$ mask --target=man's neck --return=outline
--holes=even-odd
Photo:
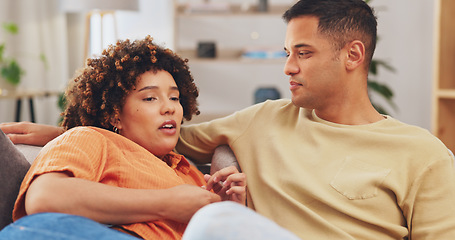
[[[315,112],[318,117],[327,121],[339,124],[348,125],[359,125],[370,124],[384,119],[384,116],[377,112],[371,104],[364,106],[352,106],[348,107],[344,106],[338,106],[335,108],[319,109],[315,109]]]

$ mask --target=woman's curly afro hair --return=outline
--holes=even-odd
[[[140,75],[148,71],[153,71],[164,70],[171,74],[177,84],[180,94],[180,103],[183,108],[183,118],[189,121],[195,113],[197,116],[199,113],[197,101],[198,91],[191,74],[187,65],[188,60],[181,58],[170,50],[161,47],[155,44],[149,35],[144,39],[131,42],[127,39],[118,41],[115,45],[111,45],[104,51],[100,57],[87,60],[87,66],[81,70],[81,73],[75,77],[74,81],[68,88],[65,96],[67,101],[65,111],[62,113],[63,119],[62,125],[66,130],[78,126],[93,126],[103,128],[113,131],[111,120],[119,114],[124,104],[125,98],[135,87],[136,81]]]

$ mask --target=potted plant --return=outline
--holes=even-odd
[[[5,49],[6,51],[6,42],[1,40],[0,45],[0,95],[3,95],[2,90],[13,91],[17,86],[20,82],[21,78],[25,73],[24,69],[20,66],[17,60],[13,57],[7,55]],[[18,26],[14,23],[2,23],[2,30],[6,33],[4,34],[16,35],[19,30]],[[46,59],[43,53],[40,56],[40,60],[46,65]]]
[[[393,91],[385,84],[378,81],[374,79],[378,74],[379,68],[383,68],[392,72],[396,72],[394,68],[384,60],[372,59],[369,70],[369,75],[367,85],[368,83],[368,89],[370,94],[375,93],[384,98],[389,105],[395,110],[397,110],[397,106],[395,104],[392,99],[394,95]],[[389,114],[384,107],[372,101],[372,103],[376,110],[382,114]],[[365,0],[368,5],[372,0]],[[379,39],[377,37],[377,42]]]
[[[0,44],[0,88],[10,90],[15,88],[20,82],[21,76],[25,73],[16,60],[16,59],[7,56],[5,52],[6,44],[3,40]],[[18,33],[18,28],[16,24],[12,23],[2,23],[2,28],[5,32],[5,33],[14,35]]]

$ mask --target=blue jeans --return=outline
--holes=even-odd
[[[232,202],[226,201],[208,205],[198,211],[192,218],[183,236],[183,240],[249,240],[253,239],[270,240],[299,240],[299,237],[270,220],[258,214],[252,210],[242,205]]]
[[[0,233],[0,240],[16,240],[20,239],[35,240],[80,240],[84,239],[103,240],[110,240],[114,239],[119,240],[135,240],[139,239],[132,236],[110,228],[105,225],[99,223],[87,218],[79,216],[57,213],[40,213],[27,216],[20,219],[4,228]]]

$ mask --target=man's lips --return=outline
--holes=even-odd
[[[296,89],[297,88],[303,85],[295,81],[290,80],[292,81],[289,81],[290,85],[290,90]]]

